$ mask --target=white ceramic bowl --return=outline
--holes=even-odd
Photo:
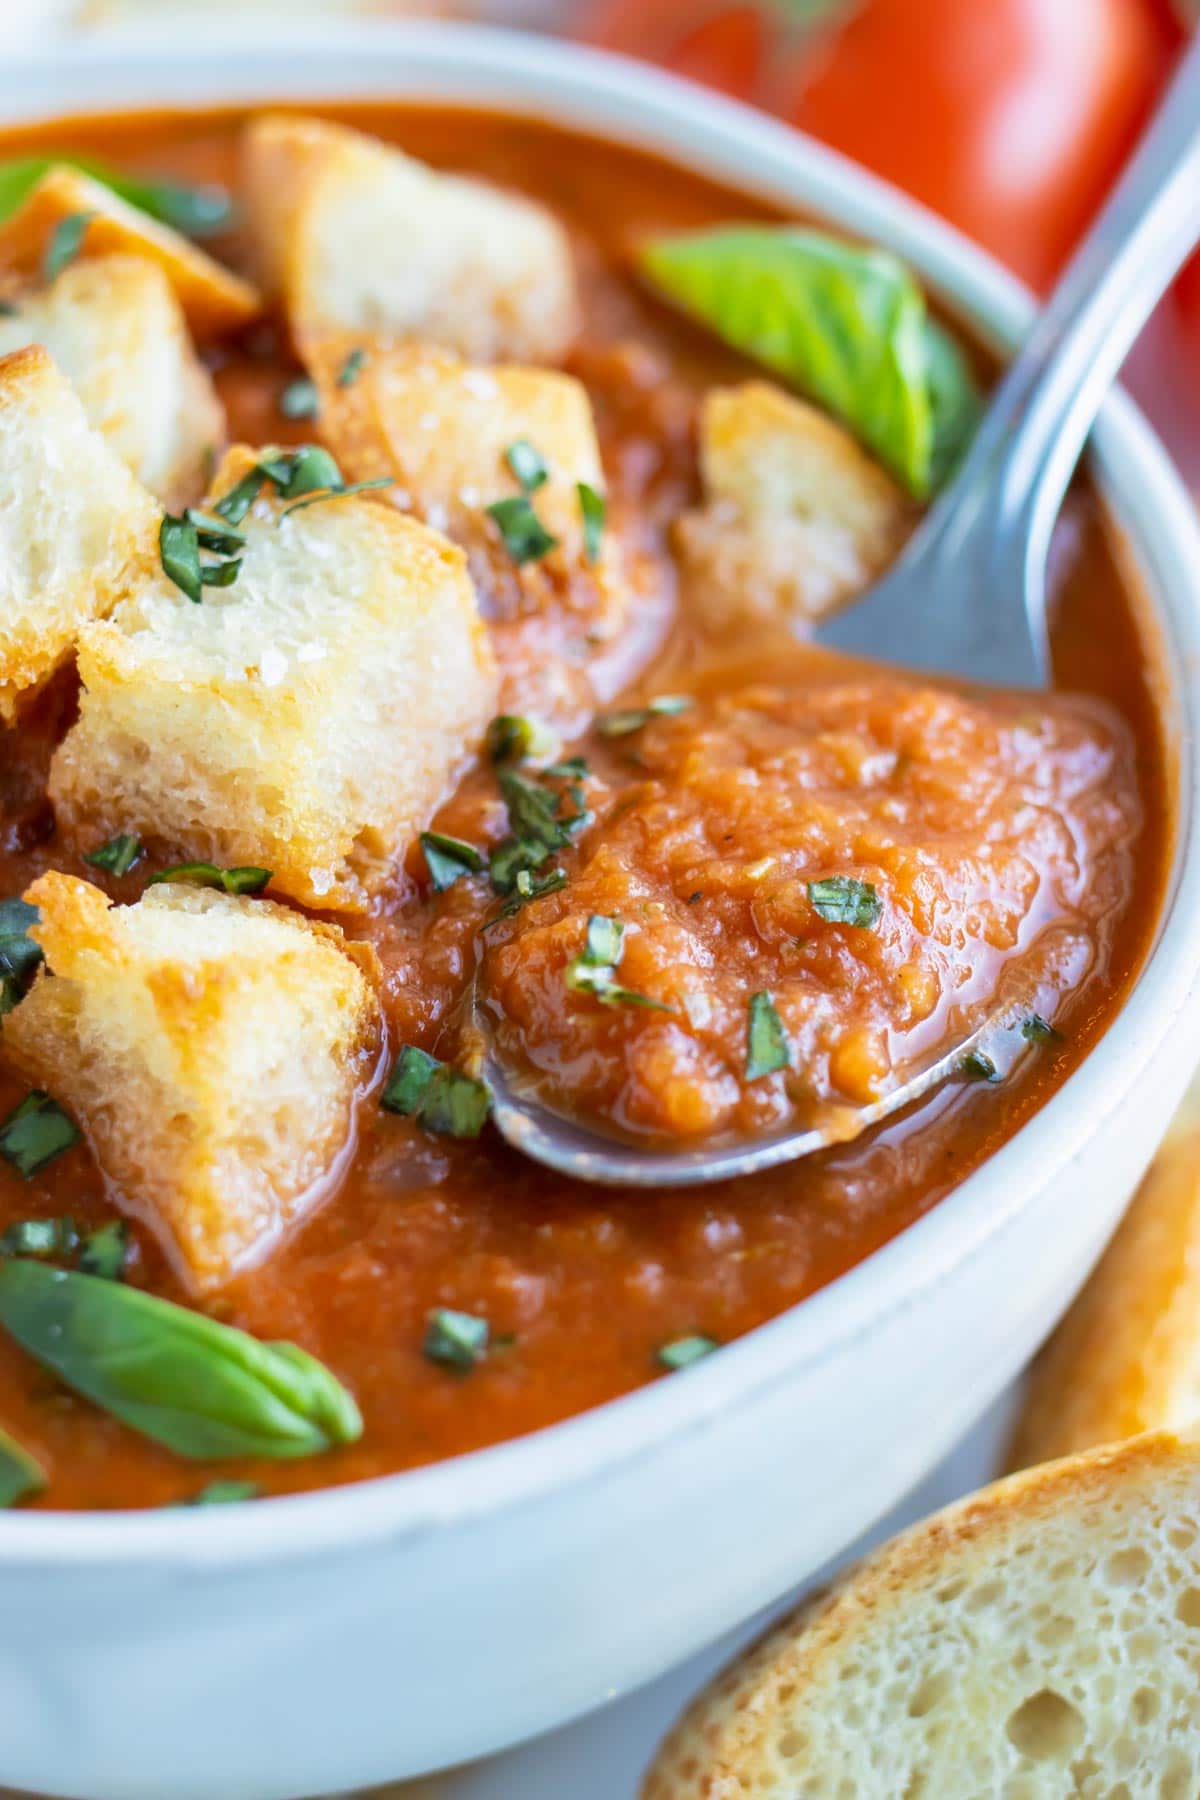
[[[428,1771],[532,1735],[648,1679],[801,1580],[903,1496],[1011,1379],[1068,1301],[1111,1229],[1179,1097],[1200,1047],[1200,846],[1194,816],[1200,686],[1200,536],[1188,499],[1136,411],[1116,396],[1095,435],[1098,471],[1127,534],[1169,651],[1168,707],[1180,754],[1178,849],[1173,890],[1155,953],[1118,1020],[1068,1084],[986,1165],[920,1223],[833,1286],[693,1371],[538,1435],[414,1474],[240,1510],[77,1516],[10,1513],[0,1519],[0,1783],[94,1800],[278,1800]],[[653,148],[749,191],[830,219],[902,253],[995,345],[1012,345],[1030,320],[1029,297],[980,254],[897,195],[784,128],[710,95],[618,60],[499,33],[431,26],[237,38],[228,50],[201,40],[54,54],[6,69],[0,111],[8,120],[171,103],[353,97],[444,98],[535,113]]]

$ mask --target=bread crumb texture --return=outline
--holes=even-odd
[[[443,174],[365,134],[312,118],[268,113],[252,121],[245,134],[242,188],[265,287],[282,299],[296,339],[313,330],[342,328],[429,340],[479,362],[513,357],[551,363],[563,356],[579,326],[579,308],[572,257],[565,231],[545,208],[478,180]]]
[[[376,499],[334,496],[285,510],[276,497],[259,499],[242,524],[248,542],[233,586],[207,589],[197,606],[158,570],[146,576],[108,622],[83,632],[77,656],[83,683],[79,719],[54,756],[49,785],[60,823],[81,842],[128,830],[189,860],[269,868],[278,892],[319,908],[363,910],[455,779],[494,709],[495,669],[461,551],[443,538]],[[214,480],[213,495],[225,494],[254,462],[254,452],[232,451]]]
[[[52,1093],[80,1122],[120,1202],[154,1229],[192,1286],[208,1288],[267,1253],[283,1231],[328,1191],[352,1140],[355,1098],[379,1059],[380,1031],[374,956],[365,946],[347,944],[336,927],[310,921],[275,903],[181,885],[153,885],[135,905],[116,906],[92,884],[53,871],[35,881],[25,896],[41,913],[35,932],[47,965],[22,1003],[4,1019],[3,1044],[9,1060],[34,1083]]]
[[[1195,1442],[1160,1433],[1007,1479],[906,1533],[769,1636],[714,1683],[665,1743],[643,1787],[643,1800],[1086,1800],[1194,1800],[1200,1789],[1200,1450]]]
[[[159,510],[104,438],[91,429],[79,399],[43,347],[31,345],[0,358],[0,720],[13,721],[21,697],[37,688],[69,657],[80,629],[89,621],[105,617],[134,582],[147,577],[156,560]]]

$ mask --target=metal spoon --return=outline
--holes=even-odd
[[[1042,688],[1049,680],[1045,576],[1051,534],[1064,494],[1104,395],[1149,312],[1200,237],[1200,36],[1184,58],[1160,110],[1100,217],[1080,248],[995,394],[957,474],[932,507],[893,568],[865,596],[820,628],[820,642],[856,655],[997,687]],[[852,1138],[960,1071],[972,1051],[984,1053],[1002,1075],[1021,1049],[1011,997],[980,1028],[865,1108],[837,1108],[816,1128],[682,1151],[662,1150],[609,1136],[551,1110],[495,1057],[485,1014],[476,1006],[477,1069],[492,1089],[494,1122],[506,1140],[524,1155],[568,1175],[597,1184],[662,1188],[705,1184],[754,1173]]]

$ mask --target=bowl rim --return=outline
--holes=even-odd
[[[725,1410],[829,1360],[979,1255],[1035,1195],[1062,1174],[1186,1012],[1200,982],[1200,852],[1194,796],[1200,777],[1200,527],[1196,511],[1159,441],[1126,396],[1114,391],[1097,424],[1091,448],[1118,519],[1128,518],[1163,644],[1179,763],[1174,874],[1150,954],[1110,1027],[1064,1084],[1008,1142],[926,1215],[841,1277],[682,1376],[658,1382],[532,1433],[425,1467],[231,1509],[6,1514],[0,1532],[0,1574],[91,1565],[190,1572],[300,1561],[468,1525],[669,1453],[682,1438],[716,1429]],[[781,123],[683,80],[607,52],[494,27],[432,22],[289,27],[287,36],[239,25],[236,62],[212,35],[154,28],[19,55],[8,63],[0,127],[142,110],[151,94],[155,109],[387,100],[465,104],[552,121],[657,152],[741,189],[830,219],[905,256],[930,290],[998,350],[1018,342],[1035,312],[1029,291],[950,227],[882,181]]]

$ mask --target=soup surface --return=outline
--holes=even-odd
[[[264,1261],[197,1302],[144,1225],[136,1225],[127,1278],[266,1339],[299,1343],[333,1369],[357,1398],[366,1427],[356,1444],[295,1462],[235,1460],[199,1470],[75,1396],[0,1333],[0,1422],[49,1472],[42,1506],[136,1507],[187,1500],[210,1474],[248,1478],[268,1493],[348,1481],[420,1465],[549,1424],[668,1374],[659,1352],[692,1336],[725,1344],[839,1276],[940,1201],[1048,1098],[1102,1032],[1139,969],[1157,918],[1169,847],[1169,782],[1150,652],[1096,503],[1085,482],[1071,495],[1054,552],[1052,626],[1056,693],[1035,707],[1015,696],[965,696],[808,649],[768,620],[727,631],[689,607],[670,546],[669,527],[698,497],[696,410],[707,388],[749,376],[750,366],[649,299],[629,274],[629,247],[638,234],[755,216],[745,198],[645,156],[529,122],[394,107],[336,114],[440,166],[472,171],[540,200],[568,224],[581,270],[586,326],[565,366],[585,383],[596,413],[613,521],[628,549],[632,602],[597,633],[594,594],[565,592],[533,611],[486,560],[471,565],[500,666],[503,711],[552,716],[569,767],[540,786],[587,821],[562,844],[563,887],[499,920],[487,881],[470,875],[437,893],[415,846],[384,902],[350,928],[378,952],[390,1039],[449,1055],[475,968],[501,1043],[559,1102],[664,1142],[772,1128],[877,1097],[888,1077],[981,1017],[1000,971],[1018,950],[1029,1018],[1042,1022],[1004,1083],[966,1078],[856,1142],[752,1180],[689,1193],[620,1193],[570,1184],[512,1154],[490,1130],[469,1141],[434,1135],[362,1098],[354,1158],[338,1190]],[[69,670],[0,741],[0,896],[17,895],[48,868],[88,877],[125,903],[138,897],[152,862],[123,877],[97,875],[57,830],[45,790],[49,759],[77,705]],[[138,172],[237,184],[238,114],[72,123],[69,148]],[[301,443],[313,427],[282,415],[279,397],[298,372],[280,331],[260,324],[209,354],[235,443]],[[0,1162],[0,1224],[68,1213],[83,1227],[113,1217],[113,1198],[87,1145],[78,1144],[28,1181]],[[509,828],[493,764],[470,769],[434,821],[439,833],[494,848]],[[492,1347],[468,1372],[430,1360],[423,1350],[429,1314],[444,1307],[488,1320]],[[766,992],[794,1050],[789,1064],[748,1080],[746,997]],[[617,978],[633,1002],[604,1005],[586,937],[592,916],[624,922]],[[881,916],[857,932],[813,903],[813,882],[838,878],[880,898]],[[6,155],[62,146],[62,132],[9,138]],[[0,1117],[29,1085],[0,1068]],[[236,267],[247,249],[233,238],[219,248]]]

